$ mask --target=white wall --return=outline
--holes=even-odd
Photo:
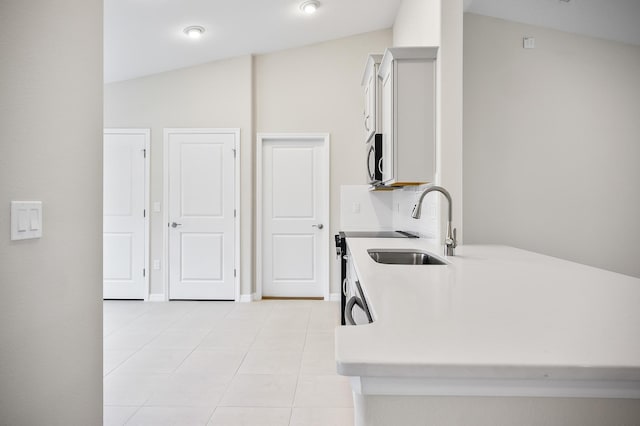
[[[394,46],[439,46],[441,39],[441,0],[403,0],[398,10],[393,27],[393,42]]]
[[[640,213],[640,47],[585,37],[466,13],[465,18],[464,58],[465,112],[464,168],[466,241],[507,244],[639,277]],[[528,51],[522,48],[522,36],[535,36],[536,48]]]
[[[329,132],[331,137],[331,226],[325,234],[333,245],[333,236],[339,229],[340,184],[362,184],[365,178],[364,149],[361,126],[363,99],[360,83],[368,53],[382,53],[391,43],[391,30],[383,30],[319,44],[252,57],[246,56],[113,84],[105,85],[105,127],[150,127],[152,132],[151,161],[151,201],[160,201],[162,194],[162,128],[167,127],[240,127],[242,136],[241,187],[242,295],[254,292],[254,206],[255,133],[260,132]],[[151,259],[160,259],[162,252],[162,213],[151,213]],[[162,289],[161,273],[152,270],[151,281],[152,293],[160,293]],[[340,287],[335,276],[336,266],[332,261],[332,293]]]
[[[104,108],[104,127],[139,127],[151,129],[151,201],[161,202],[163,195],[163,129],[172,127],[211,128],[241,128],[241,176],[241,294],[249,294],[253,278],[252,261],[252,198],[253,184],[252,161],[253,150],[252,101],[252,56],[245,56],[158,74],[147,77],[105,85]],[[150,220],[151,226],[151,259],[162,259],[164,225],[162,212],[151,212]],[[151,270],[150,293],[163,294],[162,271]]]
[[[427,425],[450,426],[486,426],[507,425],[530,426],[572,426],[637,425],[640,417],[640,405],[637,400],[614,398],[570,398],[524,397],[414,396],[411,397],[388,395],[366,395],[354,394],[356,426],[375,426],[398,425],[408,426]]]
[[[97,425],[102,423],[102,19],[102,0],[23,1],[3,0],[0,4],[0,216],[0,282],[2,289],[0,300],[0,425]],[[10,241],[10,200],[43,200],[43,238],[35,240]]]

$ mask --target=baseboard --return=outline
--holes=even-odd
[[[340,293],[330,293],[328,299],[325,300],[333,302],[338,302],[341,300],[340,295]]]
[[[324,298],[282,298],[284,297],[276,298],[271,298],[267,297],[263,299],[275,299],[280,300],[289,299],[298,300],[296,299],[317,300],[323,300],[335,302],[340,302],[340,293],[331,293],[328,298],[322,299]],[[251,294],[241,294],[240,297],[239,302],[243,303],[261,300],[255,292]]]
[[[268,296],[264,296],[263,295],[262,300],[312,300],[321,300],[319,301],[326,300],[322,297],[288,297]]]
[[[241,293],[239,302],[243,303],[250,302],[254,301],[259,300],[256,293],[252,293],[250,294],[242,294]]]
[[[153,302],[162,302],[166,301],[165,296],[163,293],[157,293],[155,294],[150,294],[148,300],[148,301]]]

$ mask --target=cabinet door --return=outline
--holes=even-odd
[[[381,122],[382,144],[382,179],[383,183],[391,182],[394,177],[394,161],[393,163],[394,154],[393,107],[394,103],[393,94],[393,73],[389,71],[382,79],[381,108]]]
[[[373,71],[369,76],[365,89],[365,105],[364,118],[365,140],[366,142],[375,133],[376,129],[376,85],[377,79],[376,75]]]

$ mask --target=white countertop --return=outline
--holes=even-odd
[[[425,377],[439,379],[576,380],[625,381],[636,390],[640,388],[640,279],[506,246],[474,245],[457,247],[456,256],[445,258],[450,265],[386,265],[373,262],[366,249],[385,248],[422,248],[442,257],[442,248],[424,239],[380,239],[352,238],[347,241],[360,282],[374,319],[373,324],[339,327],[336,332],[336,358],[338,373],[348,376],[391,377]]]

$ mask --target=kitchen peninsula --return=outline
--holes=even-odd
[[[443,257],[441,248],[424,239],[358,239],[347,239],[352,261],[373,319],[371,324],[338,328],[336,335],[336,358],[338,374],[350,376],[354,395],[356,425],[494,425],[499,424],[640,425],[640,279],[510,247],[485,245],[459,247],[455,256]],[[369,256],[368,249],[426,249],[446,261],[447,265],[393,265],[377,263]]]

